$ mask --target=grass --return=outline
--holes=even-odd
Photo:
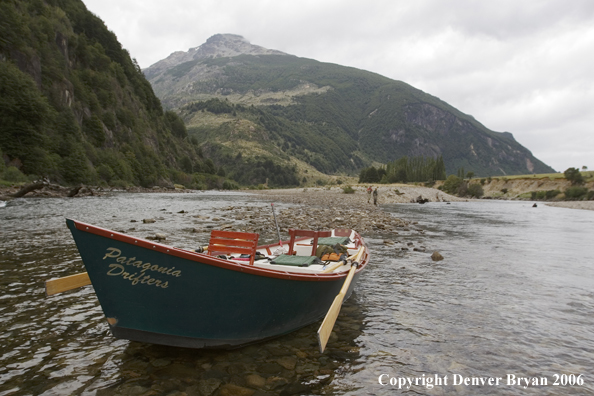
[[[559,179],[565,179],[564,173],[547,173],[545,174],[529,174],[521,175],[499,176],[494,176],[490,179],[504,179],[508,180],[517,179],[538,179],[549,178],[550,180]],[[594,171],[581,171],[582,176],[584,177],[585,181],[590,181],[594,176]],[[478,177],[474,179],[482,179]]]

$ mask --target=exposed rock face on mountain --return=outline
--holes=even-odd
[[[543,173],[554,171],[534,157],[531,152],[516,141],[511,133],[491,131],[471,116],[463,113],[444,102],[403,82],[390,79],[370,72],[293,56],[256,46],[239,36],[231,35],[215,35],[202,45],[187,52],[177,52],[148,68],[144,72],[164,106],[178,110],[193,135],[208,148],[213,155],[220,154],[215,165],[222,166],[234,157],[256,157],[303,170],[297,178],[305,180],[312,175],[305,170],[308,166],[324,173],[346,172],[354,175],[364,166],[392,161],[405,156],[443,157],[448,174],[456,173],[459,168],[484,176],[510,174]]]
[[[186,52],[181,51],[177,51],[173,53],[166,58],[152,65],[143,71],[148,78],[154,77],[170,69],[182,64],[189,66],[186,62],[194,62],[202,60],[226,57],[233,57],[241,55],[287,55],[280,51],[272,50],[252,44],[242,36],[231,34],[216,34],[208,39],[205,43],[197,47],[191,48]]]

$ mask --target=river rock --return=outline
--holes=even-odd
[[[269,388],[274,389],[287,385],[289,382],[286,378],[275,376],[270,376],[266,381],[267,384]]]
[[[148,219],[143,219],[143,223],[147,224],[151,223],[155,223],[156,221],[157,220],[150,218],[146,218]]]
[[[216,378],[208,378],[208,379],[200,381],[197,386],[198,390],[201,393],[199,394],[205,396],[209,396],[211,395],[218,389],[222,382],[220,379]]]
[[[260,389],[264,387],[266,384],[266,379],[261,376],[257,374],[250,374],[245,377],[246,383],[246,385],[252,388]]]
[[[283,371],[283,367],[280,364],[272,362],[268,362],[270,363],[265,363],[262,365],[258,367],[258,371],[265,374],[279,374]]]
[[[164,367],[172,363],[171,362],[171,361],[167,359],[156,359],[150,362],[153,367],[159,368]]]
[[[237,385],[231,384],[225,384],[220,388],[219,393],[220,396],[252,396],[255,392],[254,390],[242,387]]]
[[[297,360],[295,357],[291,356],[285,356],[278,359],[277,360],[278,364],[279,364],[283,367],[288,370],[292,370],[296,367]]]
[[[434,251],[431,256],[432,260],[435,261],[440,261],[444,259],[444,258],[438,251]]]

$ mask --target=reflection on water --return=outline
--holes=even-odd
[[[196,228],[207,230],[222,224],[240,225],[251,220],[235,217],[229,206],[269,210],[269,204],[244,194],[203,193],[199,194],[122,194],[106,197],[13,200],[0,210],[0,394],[65,395],[197,395],[250,394],[259,395],[322,394],[370,395],[406,393],[395,386],[378,384],[378,376],[398,377],[449,376],[450,384],[430,388],[416,384],[407,391],[413,394],[510,394],[519,395],[594,394],[592,371],[594,356],[594,267],[589,251],[594,228],[594,212],[545,207],[531,208],[531,203],[493,202],[384,206],[396,216],[418,221],[425,232],[404,231],[366,236],[373,258],[351,299],[343,306],[328,352],[322,355],[317,351],[316,323],[281,338],[231,351],[191,350],[143,344],[112,338],[91,286],[46,298],[43,287],[44,280],[83,271],[74,243],[64,223],[64,216],[145,237],[156,232],[166,233],[170,244],[181,247],[205,244],[208,232],[191,232]],[[451,385],[454,373],[466,377],[548,377],[549,385],[540,387]],[[553,386],[554,374],[585,374],[584,386]],[[446,260],[434,263],[429,256],[434,249],[440,251]],[[276,230],[270,224],[270,232],[262,238],[274,240]],[[156,224],[142,224],[142,218],[157,218]]]

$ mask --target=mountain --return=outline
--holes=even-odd
[[[325,173],[340,173],[355,174],[364,166],[392,161],[404,156],[443,157],[448,174],[455,174],[460,167],[479,176],[552,172],[551,168],[533,156],[531,152],[516,141],[511,133],[491,131],[471,116],[463,113],[441,100],[405,83],[366,71],[294,56],[253,45],[240,36],[219,34],[208,39],[206,43],[187,52],[177,52],[144,70],[145,75],[165,107],[175,110],[185,121],[190,135],[195,136],[218,164],[225,167],[240,180],[245,177],[233,170],[233,166],[267,162],[293,170],[299,179],[312,169]],[[233,162],[240,157],[241,163]]]
[[[136,62],[97,16],[88,11],[81,0],[3,0],[0,4],[0,156],[0,179],[3,169],[11,168],[10,175],[31,179],[42,177],[65,184],[87,183],[123,187],[130,185],[152,186],[179,183],[196,187],[212,187],[222,183],[221,178],[213,175],[216,171],[212,162],[204,157],[198,142],[188,136],[184,123],[174,111],[163,111],[161,103]]]

